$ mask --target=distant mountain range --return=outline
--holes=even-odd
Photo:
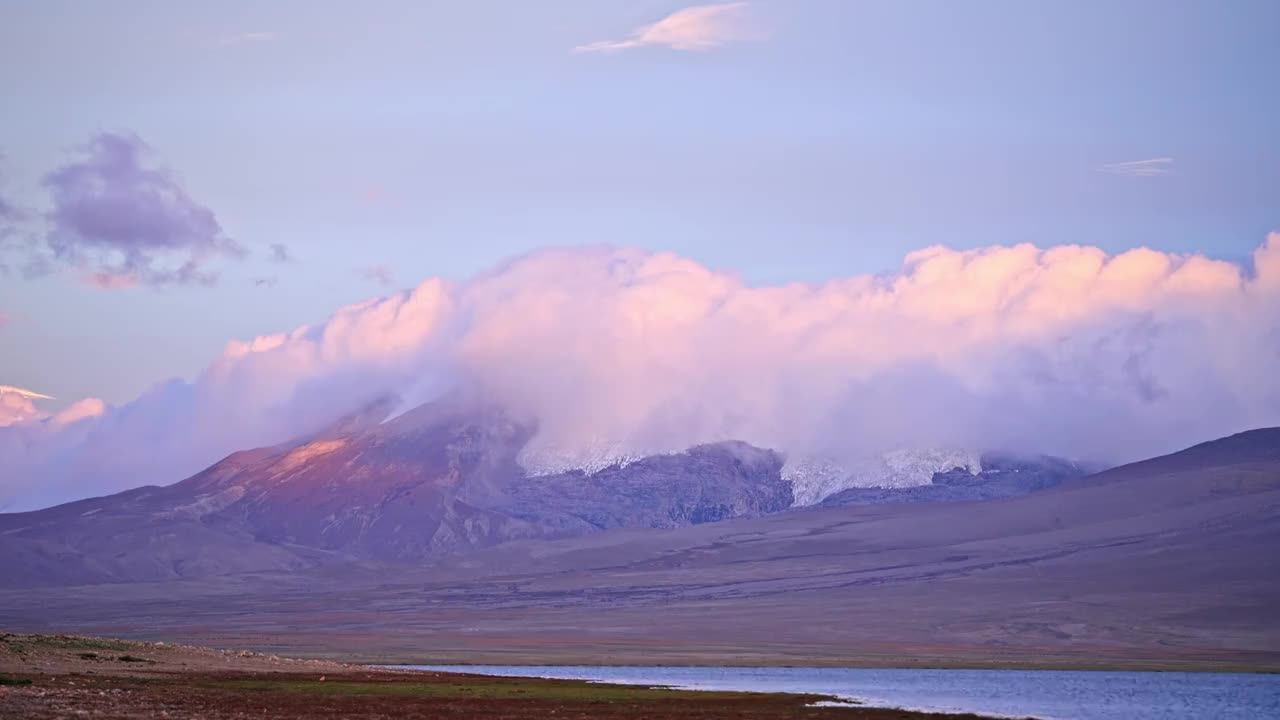
[[[650,457],[588,473],[579,470],[528,478],[516,458],[532,433],[496,409],[449,400],[426,405],[386,421],[391,402],[379,402],[315,435],[282,446],[238,452],[185,481],[164,487],[148,487],[28,513],[0,515],[0,550],[7,556],[9,582],[66,584],[156,580],[254,571],[291,570],[356,560],[415,562],[442,553],[489,546],[519,538],[568,536],[621,527],[667,528],[782,511],[794,502],[789,483],[781,480],[782,457],[736,441],[699,446],[682,453]]]
[[[498,409],[451,398],[387,419],[395,402],[382,399],[315,434],[284,445],[235,453],[195,476],[167,487],[147,487],[30,513],[0,515],[0,549],[9,558],[9,581],[32,584],[145,581],[256,571],[287,571],[350,561],[418,562],[441,554],[488,547],[515,539],[568,537],[618,528],[671,528],[783,512],[796,504],[794,490],[803,480],[784,476],[784,456],[740,442],[722,442],[585,470],[530,476],[519,460],[533,433]],[[803,486],[813,500],[829,505],[971,499],[1022,495],[1086,473],[1081,466],[1048,457],[1020,461],[988,454],[982,461],[934,451],[911,455],[900,453],[839,475],[828,469],[821,488],[832,496],[816,495],[813,483]],[[899,486],[865,488],[850,484],[879,480]],[[917,484],[933,474],[933,484]]]
[[[187,480],[0,518],[0,627],[199,639],[263,637],[262,647],[305,646],[370,658],[554,661],[597,661],[603,646],[616,661],[842,662],[843,658],[918,657],[1078,661],[1105,658],[1164,665],[1280,662],[1280,427],[1251,431],[1103,472],[1065,459],[925,450],[872,462],[899,479],[878,487],[859,486],[869,475],[826,470],[820,482],[797,482],[782,453],[728,441],[586,469],[530,476],[519,460],[534,431],[496,408],[448,398],[391,418],[392,402],[377,402],[320,432],[284,445],[236,453]]]
[[[859,485],[846,487],[821,499],[818,503],[826,507],[907,502],[951,502],[985,500],[1014,497],[1048,489],[1067,481],[1086,476],[1101,467],[1048,456],[1022,457],[1006,453],[983,453],[975,469],[957,467],[933,473],[929,484],[887,487]]]

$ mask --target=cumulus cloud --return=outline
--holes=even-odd
[[[646,47],[663,47],[686,51],[707,51],[732,43],[760,39],[761,33],[753,23],[747,2],[733,2],[689,7],[679,10],[656,22],[636,29],[628,38],[595,42],[575,47],[573,52],[586,53],[608,53]]]
[[[17,394],[7,393],[0,391],[0,427],[4,427],[25,421],[38,415],[38,411],[32,401],[28,398]]]
[[[230,344],[196,379],[161,384],[126,406],[99,410],[62,427],[46,419],[0,428],[0,462],[7,470],[0,495],[17,508],[180,479],[236,449],[283,442],[389,391],[403,398],[406,408],[460,386],[476,389],[538,427],[535,448],[558,454],[679,450],[693,443],[734,438],[796,454],[857,456],[899,448],[954,447],[1035,451],[1117,463],[1145,457],[1251,427],[1280,424],[1280,234],[1274,233],[1256,250],[1249,268],[1196,255],[1176,255],[1141,249],[1113,256],[1091,246],[993,247],[963,251],[932,247],[910,254],[894,274],[853,276],[822,283],[756,287],[677,255],[608,248],[546,250],[512,260],[463,283],[431,278],[415,288],[343,308],[322,324]]]
[[[190,197],[168,168],[153,163],[150,149],[134,134],[101,133],[92,139],[72,161],[46,175],[44,182],[52,201],[47,234],[37,256],[27,263],[32,272],[64,268],[79,273],[86,281],[103,288],[119,288],[139,285],[212,284],[218,275],[208,264],[217,257],[242,257],[245,249],[225,235],[214,213]]]
[[[34,401],[53,399],[49,396],[21,388],[7,385],[0,385],[0,427],[4,427],[44,416],[36,406]]]
[[[76,423],[101,416],[108,410],[105,402],[97,398],[86,398],[76,402],[61,411],[49,416],[48,421],[53,427],[59,430]]]
[[[1097,169],[1101,172],[1131,177],[1151,177],[1172,174],[1174,159],[1170,157],[1160,157],[1150,159],[1104,164]]]

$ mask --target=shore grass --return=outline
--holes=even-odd
[[[249,692],[285,692],[324,696],[381,695],[460,699],[546,700],[567,702],[608,703],[622,702],[717,701],[726,702],[785,698],[792,701],[811,702],[830,699],[825,696],[770,693],[695,691],[663,687],[598,684],[580,681],[460,675],[451,675],[444,679],[435,678],[431,681],[418,682],[399,680],[393,682],[305,679],[237,679],[210,683],[207,687],[229,688]]]

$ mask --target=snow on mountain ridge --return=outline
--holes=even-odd
[[[529,476],[550,475],[579,470],[587,474],[592,474],[615,465],[623,467],[654,453],[639,453],[625,451],[622,443],[595,440],[574,448],[546,446],[535,439],[520,451],[516,460]]]
[[[813,505],[834,494],[852,487],[913,487],[931,483],[934,474],[960,468],[975,476],[983,470],[980,453],[974,450],[933,448],[918,450],[895,450],[878,455],[845,460],[823,455],[799,455],[789,457],[782,470],[782,479],[792,484],[795,507]],[[663,454],[664,451],[639,452],[625,443],[595,439],[572,447],[547,445],[535,437],[517,456],[517,461],[530,477],[577,471],[590,475],[615,465],[623,467],[649,456]]]
[[[910,487],[930,484],[934,474],[960,468],[975,476],[982,471],[980,452],[971,450],[934,448],[921,450],[893,450],[882,455],[843,461],[827,456],[803,456],[789,459],[782,471],[783,479],[792,483],[796,507],[816,504],[831,495],[851,487]]]

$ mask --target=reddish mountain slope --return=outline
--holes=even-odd
[[[783,510],[791,504],[790,487],[780,478],[781,460],[776,454],[736,443],[707,446],[600,471],[527,478],[515,459],[531,432],[499,411],[452,399],[426,405],[384,422],[390,404],[377,404],[321,433],[292,444],[237,453],[186,480],[167,487],[149,487],[34,512],[0,516],[0,549],[10,561],[8,579],[19,584],[55,584],[162,579],[242,572],[289,570],[347,561],[414,562],[443,553],[488,546],[518,538],[568,536],[614,527],[672,527]]]

